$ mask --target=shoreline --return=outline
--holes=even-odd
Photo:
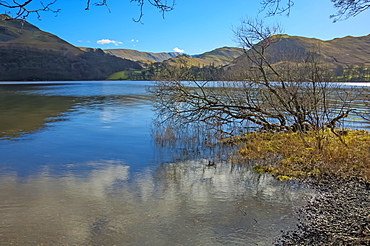
[[[298,210],[298,222],[296,230],[284,232],[277,241],[277,245],[370,245],[370,182],[365,181],[354,178],[350,178],[332,177],[328,176],[319,181],[308,181],[309,185],[314,189],[318,191],[317,195],[308,200],[306,205]]]
[[[296,228],[290,231],[282,231],[279,237],[275,240],[275,245],[370,245],[370,171],[369,132],[364,130],[345,130],[345,134],[337,136],[326,130],[319,132],[306,132],[303,139],[295,133],[270,133],[248,134],[229,140],[231,144],[239,145],[239,151],[240,161],[246,160],[254,162],[253,167],[257,173],[269,173],[280,181],[295,180],[307,185],[314,192],[306,201],[306,205],[297,208],[296,214],[298,218]],[[317,136],[321,136],[321,148],[317,148]]]

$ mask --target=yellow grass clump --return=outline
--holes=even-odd
[[[344,177],[355,177],[367,180],[370,178],[370,132],[363,130],[349,130],[339,131],[335,134],[328,129],[324,130],[301,133],[297,132],[281,133],[252,133],[241,136],[235,141],[244,143],[239,150],[239,152],[243,159],[251,160],[255,165],[255,170],[259,172],[266,172],[270,173],[281,180],[285,180],[293,178],[317,177],[318,178],[327,175],[336,175]]]

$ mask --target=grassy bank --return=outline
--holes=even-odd
[[[347,130],[334,133],[328,129],[321,131],[314,131],[303,133],[294,132],[286,133],[252,133],[235,138],[231,141],[241,145],[239,152],[242,159],[251,161],[254,165],[255,170],[259,172],[267,172],[282,180],[297,178],[301,180],[307,180],[310,187],[316,191],[316,195],[308,199],[306,205],[297,211],[298,218],[297,229],[285,232],[276,240],[276,245],[370,245],[370,215],[369,211],[370,201],[369,191],[370,187],[370,132],[362,130]]]
[[[273,175],[280,180],[285,180],[293,178],[303,179],[309,177],[319,178],[324,176],[331,175],[342,177],[354,177],[366,180],[370,179],[370,132],[362,130],[350,130],[340,131],[335,134],[328,129],[324,130],[301,133],[297,132],[283,133],[252,133],[237,137],[232,141],[241,145],[239,151],[241,158],[252,161],[255,165],[255,170],[259,172],[267,172]]]

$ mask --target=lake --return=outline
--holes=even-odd
[[[309,191],[294,183],[279,182],[268,175],[255,174],[248,166],[236,165],[228,162],[226,157],[217,161],[215,166],[208,166],[212,151],[200,155],[189,149],[158,144],[154,141],[152,120],[154,116],[151,98],[147,91],[152,82],[125,81],[121,82],[64,82],[0,84],[0,245],[272,245],[282,230],[295,229],[296,222],[295,209],[302,204]]]

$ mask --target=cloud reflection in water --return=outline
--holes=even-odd
[[[128,245],[251,245],[255,244],[270,245],[282,229],[287,229],[294,223],[293,208],[308,191],[299,187],[287,186],[266,175],[258,175],[246,167],[236,167],[226,163],[218,163],[216,168],[206,166],[206,160],[162,164],[155,170],[149,169],[130,175],[129,167],[119,161],[104,161],[87,163],[80,165],[90,165],[94,168],[87,176],[79,176],[72,172],[66,172],[62,175],[54,176],[46,169],[35,175],[21,181],[17,180],[16,174],[0,178],[0,229],[2,233],[0,244],[31,245],[39,245],[43,243],[47,245]],[[70,163],[69,169],[79,168]]]

